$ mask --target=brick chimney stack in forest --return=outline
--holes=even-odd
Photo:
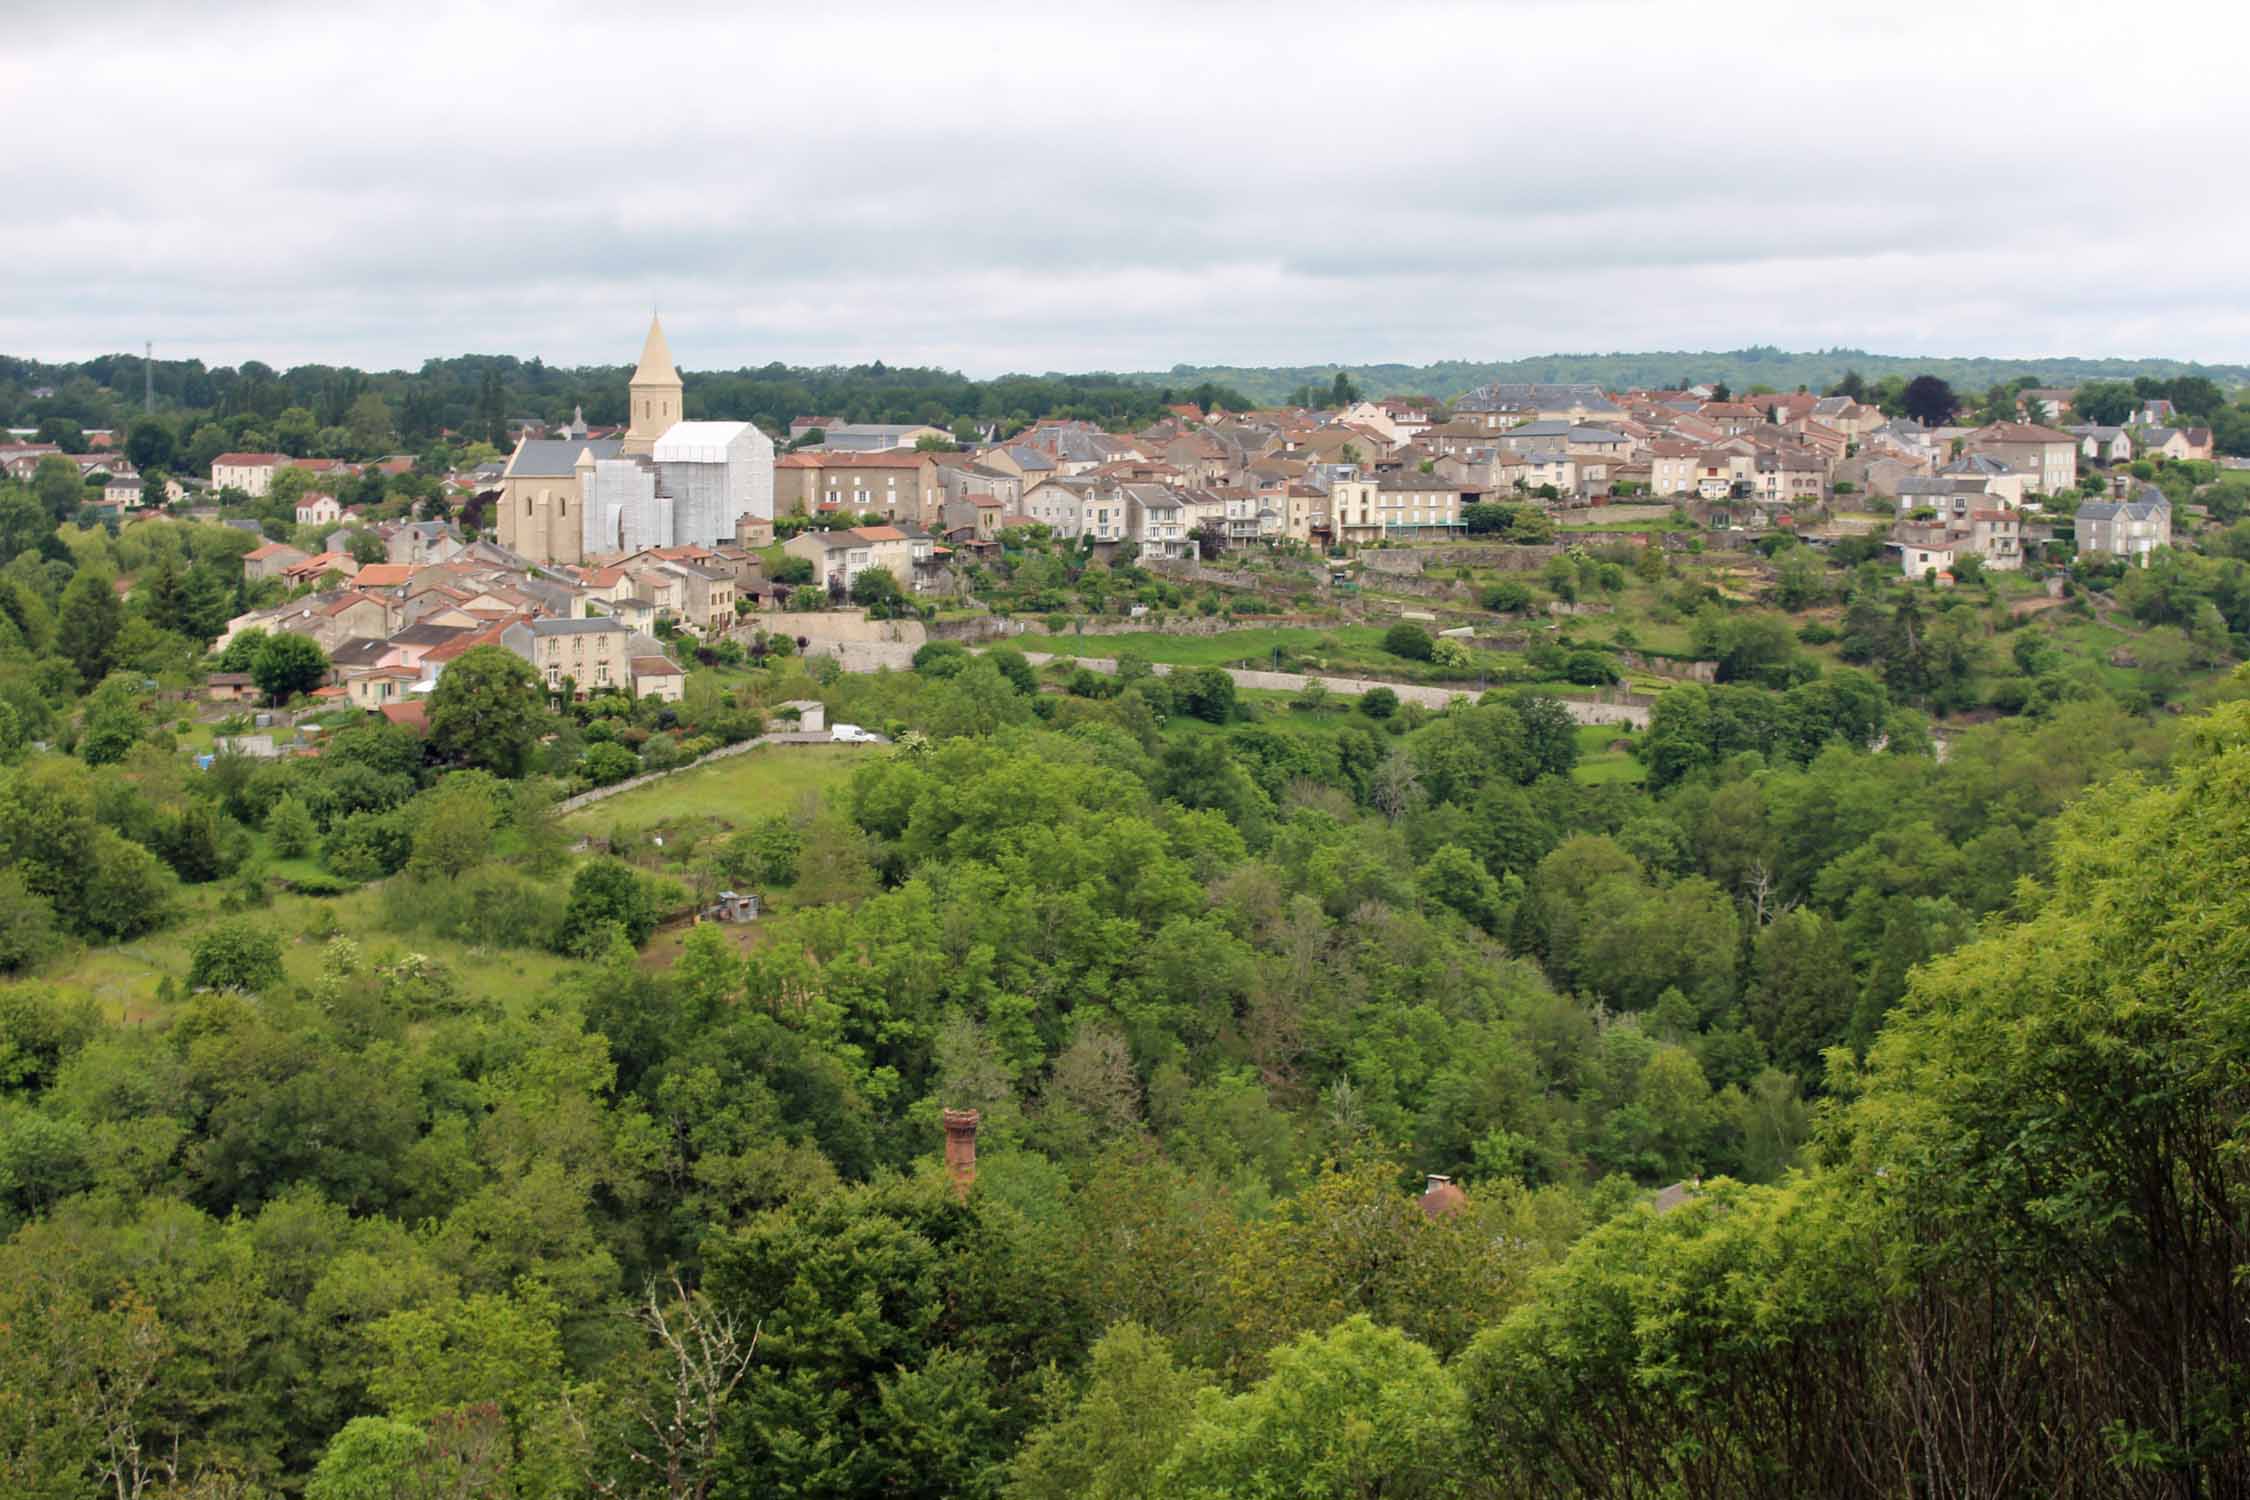
[[[976,1174],[976,1138],[980,1117],[978,1110],[944,1109],[942,1118],[946,1134],[945,1145],[946,1167],[958,1198],[965,1201]]]

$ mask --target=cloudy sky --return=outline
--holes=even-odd
[[[562,363],[630,361],[653,304],[690,369],[782,361],[936,363],[972,372],[1513,357],[1559,351],[1853,345],[1896,354],[2136,355],[2250,361],[2249,10],[2233,1],[2148,7],[1956,0],[1895,21],[1897,7],[1500,0],[1482,4],[912,5],[361,4],[0,0],[0,189],[0,352],[64,359],[156,343],[162,355],[392,367],[463,352],[508,352]]]

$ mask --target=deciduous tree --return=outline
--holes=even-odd
[[[506,777],[519,776],[546,721],[540,685],[529,665],[511,651],[499,646],[482,646],[470,650],[447,666],[430,698],[430,744],[440,754],[456,762],[485,769]]]

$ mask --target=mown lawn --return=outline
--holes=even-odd
[[[565,825],[580,833],[599,834],[614,828],[640,829],[690,817],[708,816],[736,826],[770,814],[792,811],[806,792],[820,793],[845,781],[862,758],[881,747],[842,745],[770,745],[665,778],[658,782],[590,805],[568,816]]]

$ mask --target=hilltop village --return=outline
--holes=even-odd
[[[448,662],[479,644],[505,645],[556,687],[677,699],[684,674],[673,639],[712,645],[775,631],[821,641],[848,624],[815,617],[862,596],[953,608],[1010,603],[978,596],[1017,538],[1068,548],[1087,562],[1162,571],[1282,555],[1334,559],[1339,585],[1366,561],[1395,574],[1416,551],[1474,539],[1544,541],[1588,527],[1722,548],[1876,546],[1906,580],[1951,586],[1969,574],[2051,572],[2077,558],[2143,561],[2204,518],[2175,515],[2177,486],[2152,481],[2212,467],[2212,433],[2150,396],[2106,423],[2077,422],[2071,389],[2024,387],[2008,413],[1981,423],[1887,414],[1872,395],[1691,389],[1606,391],[1590,385],[1486,385],[1445,403],[1409,395],[1240,412],[1178,403],[1152,426],[1113,432],[1087,420],[1045,419],[964,442],[946,425],[857,422],[809,411],[771,435],[749,421],[685,420],[684,385],[661,324],[652,320],[619,427],[517,422],[507,454],[434,477],[410,454],[363,462],[233,450],[212,455],[204,473],[150,484],[100,430],[75,455],[33,440],[0,450],[7,472],[27,482],[42,464],[72,466],[91,518],[126,525],[160,513],[219,521],[257,534],[240,567],[264,603],[227,620],[220,650],[245,631],[305,635],[333,667],[322,694],[409,720]],[[412,502],[383,486],[405,476],[425,480]]]
[[[1,362],[0,568],[0,1493],[180,1500],[389,1496],[1372,1496],[2241,1494],[2242,896],[2250,739],[2250,408],[2195,375],[1955,392],[1928,374],[1803,391],[1504,383],[1368,397],[1342,372],[1264,407],[1229,389],[876,369],[683,373],[653,319],[635,365],[570,371],[484,356],[405,372]]]

